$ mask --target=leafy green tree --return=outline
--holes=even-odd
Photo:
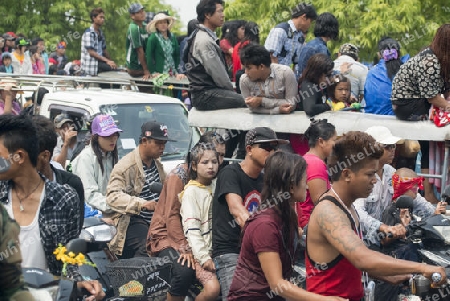
[[[105,11],[106,21],[103,28],[107,41],[107,48],[115,63],[125,65],[125,46],[126,32],[131,19],[127,10],[131,3],[139,2],[144,6],[146,11],[169,11],[170,15],[177,16],[170,5],[163,4],[156,0],[128,0],[127,2],[119,0],[87,0],[79,1],[57,0],[14,0],[5,5],[0,6],[0,34],[11,30],[17,34],[21,33],[29,39],[39,36],[45,40],[48,52],[54,51],[59,41],[66,41],[67,45],[66,54],[70,60],[79,59],[81,51],[81,37],[85,29],[89,27],[91,23],[89,13],[93,8],[100,7]],[[179,32],[180,25],[176,24],[174,29],[175,33]]]
[[[334,1],[324,0],[311,1],[319,14],[323,12],[332,12],[340,22],[340,31],[339,40],[331,42],[327,45],[332,53],[337,53],[339,48],[342,43],[350,42],[359,46],[361,50],[360,55],[362,60],[371,61],[377,51],[377,43],[382,36],[390,36],[398,40],[402,46],[402,52],[414,55],[423,47],[431,42],[437,28],[448,20],[448,13],[450,13],[450,3],[446,0],[338,0]],[[296,0],[261,0],[257,1],[233,0],[226,3],[226,16],[228,20],[235,19],[244,19],[256,22],[260,27],[262,42],[266,38],[270,30],[277,24],[290,19],[290,9],[302,1]],[[307,41],[313,38],[313,24],[307,37]]]

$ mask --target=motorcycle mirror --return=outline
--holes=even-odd
[[[24,278],[25,284],[26,282],[28,286],[32,288],[39,288],[48,287],[54,285],[56,285],[58,281],[54,279],[54,276],[50,273],[44,270],[36,268],[22,268],[22,273]]]
[[[87,253],[89,248],[88,246],[88,242],[83,239],[73,239],[66,244],[66,248],[68,252],[72,252],[76,254],[80,253],[85,254]]]
[[[397,209],[408,209],[411,211],[413,210],[413,206],[414,202],[413,198],[410,197],[405,195],[401,195],[395,202],[395,205]]]
[[[153,193],[161,193],[163,186],[164,185],[160,182],[152,182],[149,186],[150,191]]]

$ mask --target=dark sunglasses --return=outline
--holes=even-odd
[[[259,143],[261,144],[257,144],[257,147],[261,149],[263,149],[268,152],[270,152],[278,149],[278,143]]]
[[[383,145],[384,149],[388,150],[392,150],[396,149],[396,144],[385,144]]]

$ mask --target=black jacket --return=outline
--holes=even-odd
[[[326,103],[327,97],[327,93],[326,89],[322,91],[318,85],[308,81],[304,80],[300,86],[299,93],[301,100],[298,106],[297,110],[301,111],[305,111],[308,116],[314,116],[329,110],[332,108]]]

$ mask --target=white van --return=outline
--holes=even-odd
[[[55,116],[61,113],[68,113],[83,138],[87,130],[84,122],[97,113],[109,114],[114,118],[119,128],[123,130],[118,143],[119,159],[132,150],[138,145],[142,124],[148,121],[155,120],[167,125],[170,138],[177,141],[167,143],[162,159],[165,171],[168,172],[179,163],[183,162],[185,157],[192,146],[198,141],[200,134],[196,127],[190,127],[188,123],[188,112],[184,105],[178,99],[154,94],[148,94],[124,90],[90,88],[88,89],[73,89],[62,91],[50,92],[44,96],[40,109],[40,114],[53,120]]]

